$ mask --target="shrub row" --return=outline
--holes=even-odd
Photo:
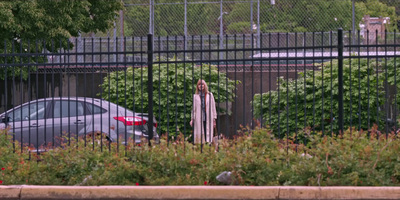
[[[400,179],[400,170],[399,159],[400,142],[396,135],[381,135],[375,127],[368,132],[347,131],[339,136],[306,135],[309,141],[307,145],[297,144],[290,139],[286,140],[277,139],[271,131],[263,128],[242,135],[233,139],[221,139],[217,149],[212,145],[204,145],[202,152],[199,145],[193,145],[180,136],[168,144],[164,138],[159,145],[130,145],[126,146],[113,144],[102,149],[99,144],[87,141],[87,146],[81,141],[71,143],[62,147],[53,149],[39,155],[32,153],[26,153],[27,149],[14,149],[13,144],[7,131],[2,131],[0,135],[0,180],[3,185],[25,184],[36,185],[204,185],[222,185],[216,179],[217,175],[224,171],[232,171],[233,184],[273,186],[284,185],[313,186],[398,186]]]

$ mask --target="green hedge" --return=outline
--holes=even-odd
[[[269,129],[258,129],[233,140],[221,140],[218,153],[213,146],[205,145],[202,154],[198,145],[194,146],[180,137],[168,145],[163,138],[161,144],[152,146],[117,146],[113,144],[109,152],[108,147],[101,149],[99,144],[87,141],[88,147],[84,147],[84,141],[71,141],[71,146],[66,146],[52,150],[38,156],[33,153],[21,152],[18,147],[14,153],[10,135],[6,136],[5,130],[0,135],[0,180],[3,185],[17,185],[21,184],[42,185],[191,185],[222,185],[216,179],[217,175],[224,171],[231,171],[236,184],[241,185],[277,186],[282,185],[319,186],[400,186],[400,168],[399,162],[400,140],[394,135],[389,135],[387,139],[375,129],[370,130],[371,137],[367,136],[366,132],[346,131],[343,135],[335,136],[324,136],[320,134],[309,136],[307,146],[294,144],[291,140],[280,140],[274,137]]]

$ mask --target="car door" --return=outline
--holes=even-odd
[[[54,144],[59,145],[62,141],[70,143],[69,142],[71,138],[76,138],[80,132],[84,134],[86,125],[90,119],[85,117],[86,110],[81,101],[70,99],[71,100],[55,100],[53,104],[51,117],[47,119],[47,124],[53,125],[47,127],[48,132],[54,132]]]
[[[45,139],[42,133],[45,127],[45,120],[48,108],[48,102],[42,101],[32,101],[28,103],[23,105],[22,106],[7,112],[8,119],[8,124],[10,127],[10,131],[15,134],[15,140],[20,142],[22,146],[25,145],[32,146],[36,148],[44,144]]]

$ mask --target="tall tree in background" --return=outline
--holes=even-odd
[[[123,5],[121,1],[117,0],[31,0],[9,0],[0,2],[0,39],[13,40],[18,41],[22,40],[26,41],[45,40],[50,41],[52,40],[63,41],[62,47],[66,49],[68,39],[72,37],[77,37],[82,32],[92,32],[105,31],[111,27],[119,10],[123,9]]]
[[[0,2],[0,38],[2,42],[0,49],[0,53],[26,53],[33,52],[40,53],[46,50],[56,52],[60,49],[70,49],[74,46],[68,40],[72,37],[77,37],[80,33],[104,31],[108,30],[113,24],[119,10],[123,9],[123,3],[119,0],[5,0]],[[47,61],[45,56],[31,56],[23,56],[7,57],[7,61],[4,57],[0,58],[0,64],[9,63],[16,63],[23,64],[33,62],[42,63]],[[27,77],[27,67],[19,66],[21,67],[8,67],[0,69],[0,78],[4,78],[5,69],[11,73]]]

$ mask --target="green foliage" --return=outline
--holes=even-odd
[[[193,102],[193,96],[197,82],[200,78],[207,82],[209,89],[214,95],[216,104],[228,101],[233,103],[235,85],[234,81],[227,79],[226,74],[221,72],[214,66],[207,65],[197,66],[190,64],[177,63],[179,64],[162,64],[153,66],[153,111],[158,123],[158,133],[162,134],[167,133],[171,136],[176,135],[177,132],[181,132],[187,135],[191,133],[191,128],[189,124],[191,117],[191,113]],[[126,74],[122,72],[114,72],[105,77],[101,86],[103,90],[102,97],[105,99],[137,112],[148,113],[148,84],[148,68],[133,68],[131,67],[127,69]],[[226,111],[217,106],[217,112],[226,113]],[[186,126],[186,133],[184,131]]]
[[[339,28],[346,30],[352,30],[352,0],[332,0],[328,1],[314,0],[283,0],[275,1],[275,5],[271,5],[270,1],[260,1],[260,24],[262,32],[315,32],[336,30]],[[204,0],[203,4],[195,4],[189,3],[187,6],[187,25],[189,35],[197,35],[218,34],[219,30],[220,4],[208,0]],[[184,14],[185,10],[183,2],[178,2],[182,4],[169,4],[171,0],[158,0],[154,8],[155,34],[160,36],[175,35],[183,35],[184,31]],[[397,30],[397,23],[400,11],[397,1],[391,0],[366,0],[355,2],[355,24],[361,22],[364,15],[368,14],[372,17],[390,17],[390,24],[387,24],[387,30],[392,31]],[[244,34],[252,31],[250,24],[251,14],[251,6],[250,2],[241,2],[237,2],[223,3],[223,12],[228,13],[223,15],[223,27],[227,34]],[[126,12],[126,30],[125,32],[127,36],[146,36],[149,29],[149,17],[150,9],[147,1],[142,1],[143,5],[128,6]],[[253,1],[253,24],[256,24],[257,17],[257,1]],[[138,4],[138,2],[130,0],[125,0],[126,3],[134,3]],[[396,8],[399,10],[396,15]],[[245,26],[246,22],[250,26]],[[357,25],[355,29],[360,29]]]
[[[28,1],[18,0],[16,1],[4,1],[0,2],[1,19],[0,34],[0,39],[18,39],[22,38],[25,40],[38,40],[45,39],[49,41],[53,39],[58,40],[67,40],[71,37],[79,36],[79,32],[89,32],[106,31],[113,24],[115,16],[117,16],[119,10],[123,8],[121,1],[91,0],[75,0],[69,1],[47,0],[36,0]],[[46,48],[50,50],[52,48]]]
[[[154,34],[158,36],[175,36],[184,34],[184,18],[185,8],[183,4],[167,4],[172,2],[168,0],[157,0],[157,4],[154,8]],[[218,33],[218,29],[213,30],[213,27],[218,27],[219,6],[216,4],[209,3],[207,4],[189,4],[187,7],[187,26],[189,35],[202,35]],[[124,22],[126,27],[125,34],[127,36],[145,36],[148,34],[149,26],[150,7],[147,1],[140,5],[130,6],[126,7],[125,15],[127,20]],[[138,4],[138,1],[125,0],[125,3],[129,3]],[[208,26],[203,25],[206,22]]]
[[[68,41],[72,37],[77,37],[82,32],[89,32],[106,31],[111,27],[119,10],[123,9],[122,1],[92,0],[73,0],[69,1],[47,0],[32,0],[28,1],[22,0],[17,0],[13,1],[0,1],[0,39],[3,43],[0,46],[0,53],[13,53],[26,54],[21,56],[0,57],[0,64],[11,63],[17,63],[19,66],[2,67],[0,70],[1,78],[4,79],[5,69],[9,75],[15,73],[16,77],[21,76],[26,79],[29,70],[35,70],[35,68],[29,69],[22,64],[30,63],[42,63],[47,61],[46,56],[39,56],[29,55],[29,53],[43,53],[47,51],[56,52],[62,48],[69,49],[73,47],[72,43]]]
[[[333,61],[332,64],[329,62],[323,64],[318,70],[301,73],[299,79],[287,80],[281,78],[277,81],[279,86],[278,90],[265,93],[261,95],[257,93],[254,97],[254,112],[256,116],[261,116],[269,123],[276,134],[283,136],[287,133],[292,134],[307,127],[317,131],[324,130],[324,132],[338,132],[338,70],[337,61]],[[377,124],[382,130],[385,126],[385,109],[384,105],[385,101],[385,83],[386,77],[382,70],[385,70],[381,63],[374,61],[351,59],[353,60],[345,60],[343,69],[344,123],[345,128],[352,126],[366,130],[368,130],[373,124]],[[388,61],[388,83],[394,86],[394,66],[395,60]],[[380,71],[378,76],[376,70]],[[390,104],[394,102],[387,102]]]
[[[48,151],[39,155],[34,153],[28,154],[26,147],[21,151],[18,147],[13,154],[13,144],[10,137],[6,138],[6,131],[0,132],[0,167],[2,171],[0,178],[3,185],[90,185],[94,186],[103,185],[151,185],[202,185],[206,182],[210,185],[223,185],[216,180],[216,176],[224,171],[232,172],[233,184],[241,185],[270,186],[400,186],[399,161],[400,139],[394,135],[380,135],[374,127],[370,132],[370,138],[366,133],[354,131],[350,134],[349,130],[338,136],[322,136],[320,134],[308,136],[309,145],[297,144],[290,140],[279,140],[267,129],[258,129],[240,136],[233,140],[221,139],[217,151],[214,146],[205,145],[201,154],[200,145],[193,145],[189,143],[181,136],[168,145],[164,137],[159,145],[151,146],[146,145],[140,146],[132,145],[132,140],[127,146],[123,145],[112,144],[109,149],[101,146],[88,140],[85,147],[83,140],[71,140],[70,146],[66,145]]]
[[[247,34],[251,33],[251,26],[250,22],[238,22],[234,23],[230,23],[232,24],[228,25],[227,30],[228,34]]]

